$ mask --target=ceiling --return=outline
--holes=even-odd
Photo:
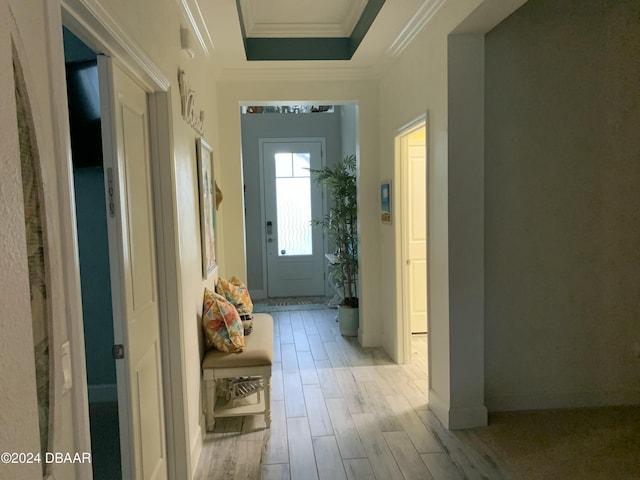
[[[345,37],[350,35],[368,3],[372,3],[367,0],[300,0],[296,1],[286,0],[239,0],[238,4],[241,8],[243,21],[247,37]]]
[[[220,80],[237,80],[249,77],[253,79],[309,78],[320,79],[345,79],[376,78],[404,49],[422,29],[446,0],[180,0],[185,10],[185,22],[189,24],[204,54],[215,58]],[[254,56],[252,45],[266,52]]]
[[[247,61],[302,60],[350,60],[371,27],[386,0],[359,0],[355,1],[329,0],[322,4],[308,0],[302,0],[294,4],[284,0],[274,0],[270,2],[255,0],[236,0]]]

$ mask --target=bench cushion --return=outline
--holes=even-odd
[[[273,361],[273,320],[270,315],[258,313],[254,315],[253,331],[251,335],[245,337],[245,346],[243,351],[239,353],[226,353],[216,350],[211,350],[206,353],[202,365],[203,369],[238,367],[245,367],[265,365],[272,365]]]

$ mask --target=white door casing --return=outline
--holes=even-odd
[[[101,97],[105,179],[108,209],[108,226],[114,318],[114,342],[124,345],[124,359],[116,361],[123,478],[150,479],[167,479],[167,472],[161,361],[154,219],[150,162],[148,105],[146,92],[106,56],[98,56]]]
[[[265,236],[267,291],[269,297],[302,296],[325,295],[325,266],[323,233],[321,227],[309,225],[309,219],[323,216],[322,186],[313,181],[306,168],[319,169],[322,164],[323,141],[316,139],[299,139],[288,141],[280,139],[260,139],[260,149],[264,198],[264,218],[263,231]]]

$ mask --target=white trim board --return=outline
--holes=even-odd
[[[464,407],[453,407],[447,402],[440,398],[436,392],[430,388],[428,404],[430,408],[446,429],[451,430],[472,428],[486,426],[488,421],[488,409],[483,405]]]

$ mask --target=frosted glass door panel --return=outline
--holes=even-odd
[[[276,195],[278,226],[278,255],[309,255],[313,254],[311,219],[312,221],[311,200],[311,181],[309,173],[310,153],[279,153],[275,155],[276,167]]]

